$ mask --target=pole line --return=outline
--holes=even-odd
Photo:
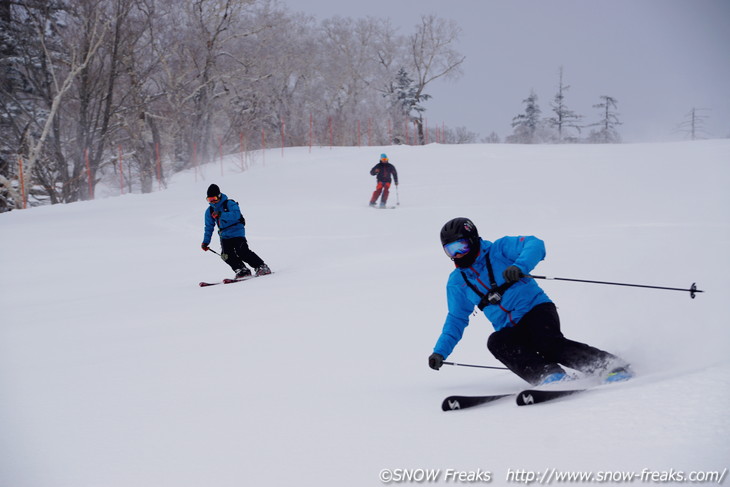
[[[444,361],[443,364],[446,365],[466,367],[479,368],[498,370],[509,370],[508,368],[504,367],[489,366],[479,365],[467,364],[452,362]]]
[[[575,279],[571,278],[554,277],[531,275],[525,275],[525,277],[536,279],[555,280],[567,281],[574,282],[589,283],[611,285],[644,288],[666,290],[671,290],[689,292],[692,299],[695,299],[695,293],[700,293],[705,291],[697,289],[696,283],[693,283],[690,288],[681,288],[657,286],[649,285],[624,283],[603,281]]]

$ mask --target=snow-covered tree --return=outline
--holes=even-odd
[[[396,119],[403,117],[410,123],[417,123],[422,120],[422,113],[426,110],[421,103],[429,99],[430,95],[420,92],[419,88],[405,69],[401,67],[396,75],[394,80],[387,95],[391,101],[391,105],[395,108],[395,113],[399,115]]]
[[[461,30],[455,22],[428,15],[430,16],[422,16],[421,21],[416,27],[416,31],[409,39],[408,44],[409,70],[415,75],[416,96],[422,98],[427,85],[438,78],[455,79],[461,75],[461,65],[466,58],[455,49]],[[419,143],[424,143],[424,127],[422,114],[413,121],[417,125]]]
[[[489,135],[481,139],[481,143],[497,144],[501,142],[501,140],[498,134],[494,131],[492,131]]]
[[[21,205],[18,159],[24,160],[26,188],[32,188],[33,204],[67,202],[93,197],[95,185],[102,180],[120,182],[117,161],[123,156],[124,181],[128,190],[153,191],[155,178],[164,184],[165,171],[177,171],[235,150],[261,147],[273,143],[302,145],[310,141],[343,145],[389,143],[402,128],[418,133],[417,140],[425,142],[425,86],[437,79],[458,77],[464,57],[454,49],[460,31],[456,24],[433,16],[423,17],[412,35],[400,35],[387,19],[352,19],[335,17],[319,23],[310,16],[292,13],[277,0],[0,0],[0,212]],[[470,139],[463,132],[456,140]]]
[[[511,124],[514,130],[513,134],[507,137],[507,142],[512,143],[520,143],[529,144],[538,142],[538,130],[542,127],[541,114],[541,110],[538,104],[538,97],[532,89],[530,95],[522,101],[525,106],[524,113],[518,115],[514,117]]]
[[[617,100],[610,96],[604,95],[599,98],[603,101],[598,104],[593,105],[594,108],[599,108],[601,115],[601,120],[591,125],[598,127],[598,130],[592,130],[587,141],[594,143],[618,143],[621,139],[615,127],[622,124],[618,119],[617,106]]]
[[[571,110],[567,108],[565,101],[566,91],[571,87],[563,83],[563,67],[559,68],[559,81],[558,90],[551,105],[554,116],[547,119],[548,124],[557,130],[557,142],[562,143],[568,141],[576,141],[577,137],[569,135],[568,129],[575,129],[580,135],[581,129],[579,122],[582,117]]]
[[[695,140],[708,137],[708,134],[705,130],[704,123],[708,116],[702,113],[703,109],[698,109],[693,107],[685,116],[684,121],[679,126],[679,130],[685,134],[690,140]]]

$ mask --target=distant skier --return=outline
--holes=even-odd
[[[380,205],[381,209],[385,207],[389,194],[389,190],[392,180],[394,181],[396,186],[398,186],[398,175],[396,169],[389,161],[387,155],[383,153],[381,154],[379,163],[374,166],[370,171],[371,175],[376,176],[377,184],[376,188],[372,195],[369,205],[374,207],[378,198],[382,194]]]
[[[445,252],[457,266],[450,274],[447,284],[448,314],[440,336],[428,361],[431,369],[438,370],[460,340],[475,306],[480,308],[493,325],[495,332],[489,336],[487,344],[489,351],[510,370],[532,385],[545,384],[566,379],[566,373],[560,364],[590,375],[597,375],[608,381],[626,380],[634,376],[628,363],[611,354],[588,345],[567,339],[561,332],[559,318],[555,305],[533,279],[525,277],[545,256],[544,242],[534,236],[504,237],[492,242],[481,239],[473,222],[466,218],[455,218],[445,223],[440,233],[441,242]]]
[[[251,270],[245,265],[247,264],[255,269],[256,276],[266,275],[271,273],[270,269],[258,255],[249,249],[245,233],[245,220],[241,213],[238,203],[221,193],[218,185],[212,184],[207,189],[207,199],[209,206],[205,213],[205,228],[203,242],[200,247],[205,251],[209,250],[209,246],[214,228],[217,224],[221,247],[221,258],[234,270],[236,279],[251,275]]]

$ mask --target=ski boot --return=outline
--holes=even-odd
[[[628,380],[634,377],[634,373],[629,366],[621,366],[613,369],[608,373],[604,379],[604,383],[612,383],[624,381]]]
[[[260,276],[267,275],[272,273],[270,269],[266,264],[263,264],[257,268],[256,271],[256,276]]]
[[[242,268],[237,270],[236,272],[235,279],[239,279],[251,276],[252,274],[251,270],[245,266]]]
[[[566,380],[568,377],[565,372],[556,372],[548,375],[542,379],[538,385],[540,386],[550,384],[561,381]]]

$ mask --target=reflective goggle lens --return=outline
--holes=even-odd
[[[468,239],[460,239],[453,242],[448,243],[444,246],[444,250],[447,255],[451,258],[457,258],[462,256],[466,254],[470,251],[470,245]]]
[[[215,203],[219,201],[219,197],[217,196],[209,196],[211,197],[207,197],[207,201],[211,203]]]

